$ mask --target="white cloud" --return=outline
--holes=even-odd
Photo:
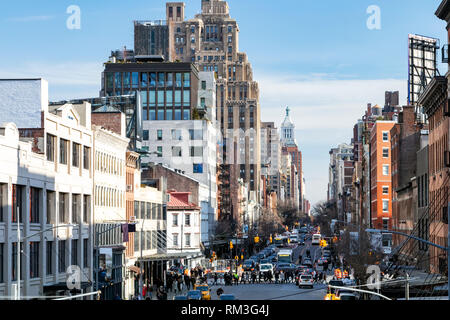
[[[328,151],[339,143],[344,142],[349,143],[353,135],[353,128],[357,120],[361,118],[365,111],[368,103],[384,105],[384,91],[400,91],[400,105],[406,103],[407,80],[389,79],[365,80],[346,79],[342,80],[336,79],[337,75],[314,74],[316,75],[261,75],[256,78],[260,85],[261,121],[274,121],[279,127],[284,118],[286,105],[291,108],[291,118],[295,123],[297,131],[296,137],[303,155],[303,169],[306,180],[306,189],[307,197],[313,204],[326,198],[328,167],[329,156]]]

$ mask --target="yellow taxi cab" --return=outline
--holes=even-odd
[[[195,284],[194,286],[194,290],[198,290],[201,291],[202,296],[202,300],[211,300],[210,290],[208,285],[206,284]]]
[[[330,294],[327,294],[324,298],[324,300],[339,300],[341,299],[334,294],[328,293]]]

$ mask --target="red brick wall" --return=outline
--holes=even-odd
[[[121,118],[122,114],[120,112],[114,113],[100,113],[96,112],[98,113],[92,113],[91,116],[91,121],[92,125],[95,125],[100,126],[115,133],[120,135],[122,131],[121,125],[122,123]]]

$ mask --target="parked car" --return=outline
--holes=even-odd
[[[220,300],[237,300],[237,298],[232,294],[223,294],[220,296]]]
[[[271,263],[270,259],[266,258],[265,259],[261,259],[260,261],[260,265],[265,264]]]
[[[188,291],[187,296],[187,300],[202,300],[202,294],[200,290],[190,290],[192,291]]]
[[[314,286],[314,280],[312,276],[313,275],[308,275],[304,274],[299,276],[298,284],[299,288],[307,286],[311,288],[315,287]]]

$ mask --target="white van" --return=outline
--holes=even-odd
[[[315,245],[319,245],[321,240],[322,240],[321,234],[314,234],[312,237],[312,243],[310,244]]]

